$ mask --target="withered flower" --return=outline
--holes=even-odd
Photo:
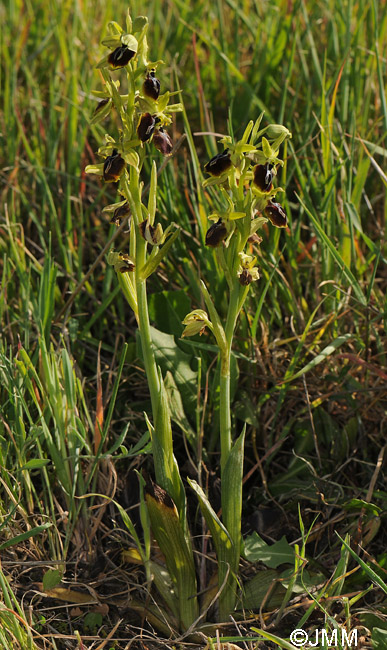
[[[125,166],[125,161],[117,151],[116,149],[113,149],[112,154],[106,158],[104,163],[103,170],[103,177],[106,182],[114,182],[118,181],[123,170]]]
[[[161,128],[156,130],[153,137],[153,142],[156,148],[164,155],[170,155],[172,151],[173,147],[173,143],[170,137],[167,132],[166,132]]]
[[[220,218],[217,222],[211,225],[206,234],[205,241],[206,246],[213,247],[218,247],[221,243],[227,236],[227,229]]]
[[[122,273],[131,272],[135,269],[135,264],[132,258],[126,253],[121,253],[120,251],[116,270]]]
[[[240,265],[238,270],[237,275],[239,281],[242,286],[247,286],[253,282],[259,280],[259,269],[255,266],[257,258],[240,251],[239,255],[240,261]]]
[[[262,243],[263,240],[262,237],[255,232],[249,236],[248,240],[248,244],[249,243],[258,245]]]
[[[128,202],[126,201],[124,204],[115,209],[111,220],[110,223],[119,226],[124,218],[130,215],[131,213],[130,207]]]
[[[153,117],[150,113],[145,113],[141,115],[137,128],[137,134],[139,138],[142,142],[147,142],[151,138],[157,123],[161,120],[157,117]]]
[[[250,271],[249,270],[244,268],[240,273],[238,276],[239,283],[243,286],[247,286],[252,283],[254,279]]]
[[[135,56],[136,52],[130,49],[125,45],[123,45],[118,47],[108,55],[108,63],[115,69],[121,68],[127,65],[131,59]]]
[[[154,245],[159,245],[163,242],[164,236],[162,227],[160,223],[155,226],[153,226],[150,222],[148,218],[139,224],[139,229],[143,238],[150,244],[156,246]]]
[[[222,152],[213,157],[210,161],[206,163],[204,167],[205,171],[211,175],[216,177],[220,176],[231,168],[232,164],[231,160],[231,156],[228,149],[226,149]]]
[[[254,178],[253,183],[263,192],[270,192],[272,188],[272,181],[275,174],[274,168],[272,164],[269,163],[264,165],[259,164],[254,167]]]
[[[143,86],[143,91],[144,95],[151,98],[157,102],[160,92],[160,81],[156,78],[154,70],[151,70],[148,74],[144,81]]]
[[[205,327],[208,326],[212,329],[211,321],[210,323],[207,313],[204,310],[198,309],[188,313],[182,322],[185,327],[181,337],[193,336],[197,334],[201,335],[205,332]]]
[[[280,228],[283,228],[287,226],[287,217],[285,212],[282,206],[278,203],[270,201],[264,210],[265,214],[273,225]]]

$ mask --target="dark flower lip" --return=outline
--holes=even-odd
[[[283,228],[287,226],[287,217],[285,212],[282,206],[278,203],[270,201],[264,210],[265,214],[273,225],[280,228]]]
[[[150,113],[145,113],[141,115],[137,128],[137,134],[139,138],[142,142],[147,142],[151,138],[157,123],[161,120],[157,117],[153,117]]]
[[[118,181],[123,170],[125,166],[125,161],[115,148],[111,155],[107,157],[104,163],[103,170],[103,177],[106,182],[114,182]]]
[[[160,92],[160,81],[156,78],[154,69],[147,75],[144,81],[143,86],[143,91],[144,95],[151,98],[157,102]]]
[[[205,164],[204,168],[206,172],[213,176],[219,176],[228,170],[232,166],[231,157],[228,149],[226,149],[222,152],[213,157],[210,161]]]
[[[126,45],[123,45],[118,47],[108,55],[108,63],[115,69],[121,68],[127,65],[131,59],[135,56],[136,53],[128,48]]]
[[[114,211],[113,216],[110,222],[112,224],[119,226],[124,218],[130,215],[131,213],[130,207],[128,202],[126,202],[121,206],[119,207]]]
[[[270,192],[272,188],[272,182],[274,175],[273,166],[270,164],[263,165],[259,164],[254,167],[254,183],[261,191],[266,192]]]
[[[172,151],[173,147],[173,143],[170,137],[167,132],[166,132],[161,128],[154,132],[153,141],[156,148],[164,155],[170,155]]]
[[[219,220],[211,226],[208,230],[206,234],[205,241],[205,245],[213,248],[218,247],[227,236],[227,228],[223,223],[221,219]]]
[[[252,275],[249,273],[248,269],[243,269],[238,278],[239,281],[242,286],[248,286],[253,280]]]

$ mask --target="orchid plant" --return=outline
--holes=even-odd
[[[218,583],[221,590],[219,600],[220,620],[225,620],[234,608],[237,600],[237,577],[241,551],[241,528],[244,431],[237,440],[233,440],[230,395],[230,366],[232,345],[238,318],[247,297],[250,285],[260,279],[256,255],[251,252],[263,241],[257,233],[269,220],[276,227],[283,228],[287,227],[287,216],[281,204],[275,201],[276,195],[285,191],[280,187],[274,185],[274,180],[283,161],[278,158],[280,145],[292,135],[283,125],[271,125],[260,129],[263,113],[257,120],[248,124],[241,139],[235,143],[230,135],[219,140],[224,149],[210,160],[203,168],[210,175],[203,183],[204,187],[217,186],[226,209],[209,215],[209,220],[214,222],[207,230],[205,244],[215,250],[220,271],[224,273],[229,291],[228,310],[224,326],[207,287],[201,282],[203,300],[208,312],[197,308],[185,317],[183,336],[190,336],[203,332],[206,327],[213,333],[219,350],[220,360],[220,423],[222,523],[224,544],[221,552],[218,547]],[[208,526],[216,540],[216,534],[212,529],[216,516],[208,503],[202,509]],[[201,489],[193,480],[188,482],[202,498]]]
[[[106,183],[116,183],[119,200],[103,209],[117,226],[125,221],[130,225],[129,252],[110,251],[107,262],[113,265],[123,292],[136,317],[152,405],[152,419],[146,418],[151,439],[156,483],[147,478],[143,507],[147,507],[147,517],[143,515],[144,539],[149,539],[148,518],[155,538],[165,558],[169,578],[163,582],[157,569],[152,565],[148,545],[136,540],[148,577],[152,575],[180,631],[190,630],[206,613],[199,615],[194,553],[187,520],[185,489],[173,451],[171,417],[162,373],[156,362],[152,341],[147,298],[147,278],[155,272],[178,235],[178,228],[172,223],[164,230],[156,220],[157,202],[157,167],[153,159],[149,195],[145,203],[141,174],[145,157],[152,157],[155,149],[167,157],[173,152],[173,144],[167,130],[172,120],[172,114],[183,109],[180,103],[169,103],[173,93],[162,93],[157,71],[162,61],[148,61],[147,19],[141,16],[132,21],[128,13],[125,32],[115,21],[108,25],[109,35],[101,42],[109,51],[98,64],[105,88],[94,93],[99,100],[91,123],[102,122],[114,108],[120,119],[120,131],[113,137],[108,134],[98,152],[103,161],[85,168],[87,172],[101,176]],[[279,157],[279,148],[291,135],[282,125],[272,125],[261,128],[262,115],[254,122],[249,123],[241,139],[236,143],[230,135],[221,138],[222,150],[203,167],[208,176],[203,187],[216,186],[224,209],[209,215],[210,224],[205,239],[205,245],[214,250],[220,270],[226,277],[229,294],[227,317],[223,324],[206,285],[201,281],[203,303],[184,317],[182,337],[186,337],[201,333],[207,328],[213,333],[218,347],[221,364],[220,381],[220,422],[222,505],[222,521],[216,514],[201,487],[195,481],[187,480],[195,492],[213,540],[218,562],[218,619],[224,622],[236,607],[238,594],[238,569],[241,552],[241,527],[243,448],[244,433],[235,440],[232,431],[230,392],[230,363],[233,340],[238,318],[247,297],[250,285],[260,279],[254,247],[262,240],[257,233],[267,221],[280,228],[287,226],[286,213],[275,196],[284,190],[274,184],[277,171],[283,164]],[[125,92],[121,92],[120,80],[112,77],[118,69],[126,75]]]

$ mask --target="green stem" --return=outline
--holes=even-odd
[[[134,167],[130,167],[130,180],[125,182],[123,188],[125,196],[130,205],[135,228],[135,258],[136,262],[135,275],[138,314],[137,318],[145,369],[149,387],[151,399],[153,420],[155,422],[159,399],[160,387],[156,363],[151,335],[147,299],[146,280],[141,279],[140,272],[146,261],[146,242],[140,233],[138,227],[142,219],[141,199],[139,189],[140,185],[139,172]]]
[[[223,473],[231,448],[232,441],[231,434],[231,415],[230,392],[230,369],[231,351],[234,331],[239,311],[239,282],[236,280],[230,295],[230,299],[225,330],[226,342],[226,347],[221,353],[220,393],[220,431],[221,453],[221,473]]]

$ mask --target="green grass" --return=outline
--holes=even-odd
[[[165,88],[181,89],[185,112],[177,116],[172,130],[175,140],[185,132],[187,140],[160,176],[158,212],[162,222],[175,221],[182,229],[161,271],[150,283],[150,314],[157,331],[158,364],[171,372],[184,402],[173,411],[175,451],[183,477],[205,473],[212,501],[216,504],[219,455],[216,350],[208,336],[181,341],[181,321],[190,309],[202,308],[197,270],[208,285],[221,317],[227,308],[215,258],[203,247],[208,215],[219,200],[211,189],[202,190],[203,165],[217,150],[215,133],[226,134],[228,119],[236,137],[264,110],[264,120],[285,124],[294,135],[282,155],[286,162],[279,179],[290,225],[288,230],[265,229],[258,254],[261,279],[252,289],[243,312],[234,349],[232,375],[234,426],[239,433],[246,423],[244,518],[246,531],[259,512],[264,524],[257,531],[277,542],[284,533],[291,546],[301,543],[303,564],[243,566],[243,580],[268,571],[286,586],[277,604],[260,592],[253,601],[276,638],[288,640],[291,629],[302,626],[364,625],[370,629],[375,649],[383,647],[386,570],[386,493],[383,478],[384,423],[386,408],[386,191],[385,160],[387,152],[386,62],[387,16],[383,2],[275,2],[220,0],[213,2],[131,2],[131,13],[149,16],[152,58],[165,60],[161,80]],[[137,468],[149,467],[144,415],[151,407],[132,314],[117,287],[116,276],[104,257],[83,285],[83,279],[113,232],[101,210],[115,199],[114,191],[84,174],[85,165],[99,161],[95,152],[105,131],[114,131],[116,124],[88,125],[96,102],[90,92],[102,83],[95,66],[103,51],[99,44],[109,19],[124,23],[125,4],[110,2],[1,2],[0,221],[0,464],[1,630],[0,644],[5,648],[81,647],[74,634],[93,636],[84,619],[93,606],[83,606],[71,624],[71,603],[50,598],[50,622],[38,588],[46,571],[59,565],[64,587],[92,589],[110,609],[102,614],[105,636],[123,618],[109,645],[122,649],[142,626],[145,644],[152,647],[168,636],[168,628],[151,635],[157,608],[139,565],[121,565],[120,552],[134,544],[117,509],[105,499],[81,495],[103,493],[130,509],[139,532]],[[194,498],[187,504],[200,552],[208,554]],[[133,588],[132,610],[123,616],[119,593]],[[178,362],[190,369],[191,383],[186,386],[175,369]],[[202,587],[213,566],[197,559]],[[290,589],[285,573],[291,568],[299,576]],[[148,624],[139,611],[149,602]],[[300,530],[299,506],[308,535]],[[360,564],[334,531],[357,553]],[[296,596],[308,598],[301,612]],[[146,165],[144,181],[149,181],[150,165]],[[225,632],[240,636],[234,625]],[[277,523],[269,529],[270,512]]]

